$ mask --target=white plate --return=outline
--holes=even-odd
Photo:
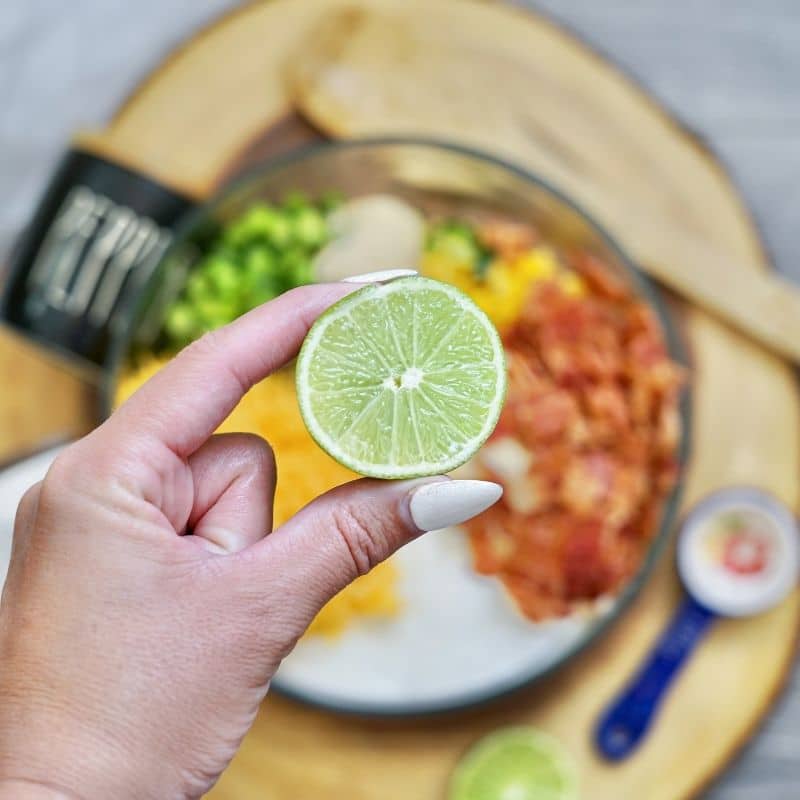
[[[303,640],[283,663],[273,683],[275,688],[309,702],[359,713],[404,714],[447,709],[481,701],[528,682],[578,648],[614,609],[609,607],[591,617],[577,616],[541,624],[532,624],[517,613],[495,579],[478,576],[471,568],[467,539],[458,529],[447,529],[424,536],[395,555],[401,576],[400,589],[404,609],[397,619],[358,623],[334,640],[316,637]],[[18,463],[0,473],[0,579],[4,581],[9,561],[15,509],[25,489],[42,478],[59,449],[53,449]]]

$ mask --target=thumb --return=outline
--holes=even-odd
[[[314,500],[268,537],[251,547],[247,560],[251,568],[251,578],[263,588],[280,591],[286,601],[284,605],[298,634],[305,629],[322,606],[348,584],[424,532],[458,524],[476,515],[496,502],[503,492],[499,484],[475,480],[452,480],[441,477],[406,481],[386,481],[363,479],[339,487]]]

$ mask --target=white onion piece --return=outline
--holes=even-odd
[[[419,211],[398,198],[388,195],[370,195],[347,202],[328,217],[328,222],[333,238],[314,258],[314,277],[319,281],[338,281],[351,276],[374,271],[403,268],[418,268],[424,241],[425,221]]]
[[[511,482],[525,477],[533,463],[533,454],[514,438],[509,436],[504,436],[487,443],[481,451],[479,457],[483,464],[502,480]]]

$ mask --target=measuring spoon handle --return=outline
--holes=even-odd
[[[702,637],[715,615],[690,597],[677,609],[669,625],[636,675],[604,712],[595,731],[595,742],[598,750],[606,758],[613,761],[623,760],[636,748],[647,731],[666,691],[697,643]]]

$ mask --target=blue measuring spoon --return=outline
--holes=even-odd
[[[677,565],[687,596],[633,678],[603,712],[595,731],[595,744],[601,755],[611,761],[622,761],[639,746],[654,720],[670,686],[693,651],[717,617],[742,617],[760,613],[779,603],[796,585],[800,552],[796,522],[790,510],[770,494],[752,487],[731,487],[714,493],[695,506],[683,523],[678,540]]]

